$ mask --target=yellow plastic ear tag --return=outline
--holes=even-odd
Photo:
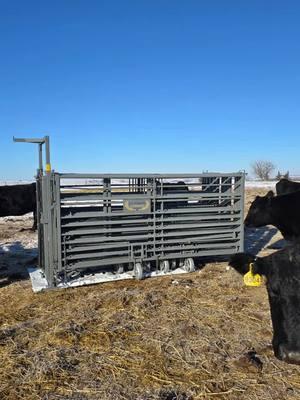
[[[250,268],[248,272],[244,275],[244,282],[246,286],[250,286],[255,287],[261,286],[262,282],[262,276],[258,274],[253,274],[253,263],[250,263],[249,268]]]

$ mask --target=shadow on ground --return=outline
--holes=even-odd
[[[280,239],[266,247],[269,249],[274,249],[279,250],[285,247],[289,242],[288,243],[285,239],[281,238],[283,239]]]
[[[38,253],[37,248],[25,248],[20,241],[12,243],[2,244],[0,246],[0,287],[6,286],[16,281],[24,280],[30,278],[26,267],[37,263],[37,255]]]
[[[283,238],[279,240],[274,243],[270,243],[274,236],[277,234],[278,230],[273,227],[264,226],[259,228],[245,228],[245,251],[250,253],[256,255],[265,248],[274,249],[280,249],[284,247],[286,242]]]

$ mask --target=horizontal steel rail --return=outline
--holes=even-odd
[[[76,211],[80,209],[70,207],[66,208],[62,208],[62,220],[67,219],[93,218],[102,217],[123,217],[130,216],[123,213],[125,212],[113,212],[91,211],[90,212],[84,211]],[[229,211],[227,207],[206,207],[194,209],[176,209],[176,214],[205,214],[219,212],[217,213],[226,212],[234,212],[241,213],[240,206],[234,205]],[[147,215],[156,214],[158,217],[161,213],[163,215],[174,214],[174,211],[168,209],[163,211],[158,210],[150,212]],[[144,216],[145,214],[142,212],[133,212],[129,215],[139,215]],[[69,211],[69,214],[65,213]]]
[[[78,270],[79,271],[92,268],[97,268],[103,266],[115,265],[124,263],[125,264],[129,262],[134,262],[135,258],[121,257],[115,257],[110,259],[98,260],[94,260],[83,262],[74,263],[68,267],[69,272],[70,271]],[[211,257],[213,249],[208,250],[192,251],[183,253],[181,252],[177,252],[170,254],[166,254],[160,257],[161,260],[166,259],[173,259],[191,257]],[[236,250],[235,245],[230,248],[222,248],[218,250],[217,254],[213,254],[213,255],[217,256],[234,254]],[[145,257],[143,261],[151,261],[156,259],[156,257]]]
[[[122,173],[118,174],[116,173],[112,174],[82,173],[59,173],[60,179],[132,179],[136,178],[138,179],[143,178],[147,179],[149,178],[160,179],[158,178],[168,179],[195,178],[204,177],[208,178],[215,177],[235,177],[244,178],[245,173],[242,170],[241,172],[223,173],[214,172],[190,173],[183,173],[175,174],[177,173],[165,174],[141,174],[137,173],[127,174]]]

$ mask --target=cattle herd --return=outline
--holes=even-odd
[[[251,205],[245,220],[245,227],[259,227],[267,225],[274,225],[288,242],[286,247],[266,257],[257,257],[251,254],[245,253],[236,254],[231,257],[229,265],[242,274],[248,273],[251,264],[252,272],[266,277],[266,284],[269,300],[273,330],[273,349],[276,357],[290,363],[300,364],[300,228],[300,183],[290,181],[282,178],[276,185],[276,196],[271,190],[264,196],[257,196]],[[29,212],[34,212],[34,222],[33,229],[36,229],[36,184],[0,186],[0,216],[23,215]],[[182,181],[182,192],[187,191],[184,183]]]
[[[272,191],[263,196],[257,196],[251,205],[245,220],[245,226],[250,227],[260,227],[266,225],[273,225],[279,229],[285,239],[289,241],[286,247],[266,257],[258,257],[245,253],[234,254],[231,258],[229,264],[241,274],[248,272],[251,264],[253,274],[259,274],[266,277],[266,284],[270,307],[273,330],[273,339],[272,343],[275,356],[280,359],[289,363],[300,364],[300,239],[300,183],[290,181],[282,178],[276,185],[276,197]]]

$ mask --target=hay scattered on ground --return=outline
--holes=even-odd
[[[226,269],[226,263],[211,263],[202,270],[188,275],[150,279],[141,282],[129,281],[103,284],[73,289],[51,291],[33,295],[28,279],[16,282],[0,288],[0,398],[11,400],[57,400],[65,399],[82,400],[131,399],[142,400],[241,399],[300,399],[300,367],[289,365],[279,361],[274,357],[271,344],[272,334],[268,301],[265,288],[247,288],[243,286],[241,278],[235,271]]]

